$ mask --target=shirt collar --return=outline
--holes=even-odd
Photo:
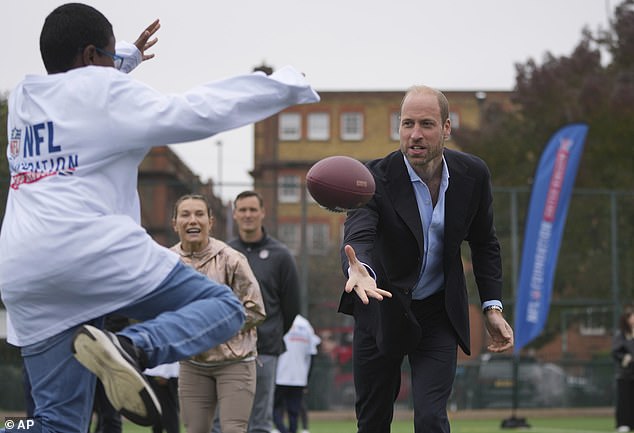
[[[415,171],[404,154],[402,154],[411,182],[415,182],[419,181],[424,183],[420,177]],[[442,159],[442,168],[441,181],[441,185],[448,185],[449,175],[447,165],[443,154]]]

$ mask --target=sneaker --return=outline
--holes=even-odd
[[[630,432],[631,431],[629,427],[630,426],[622,425],[624,426],[620,426],[617,428],[617,432],[622,433],[626,432]]]
[[[130,344],[127,352],[122,345],[122,341],[113,333],[99,329],[89,325],[82,325],[73,337],[72,350],[76,359],[84,366],[98,377],[103,384],[107,396],[114,408],[131,421],[139,425],[150,426],[160,421],[161,413],[160,404],[149,383],[142,373],[139,354],[132,351],[137,348]]]

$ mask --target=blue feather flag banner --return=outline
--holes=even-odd
[[[578,167],[581,157],[588,128],[586,124],[572,124],[564,127],[553,135],[542,154],[536,173],[532,190],[524,236],[521,266],[519,275],[515,313],[515,344],[514,349],[515,355],[527,344],[541,333],[545,325],[549,311],[555,271],[569,204]]]

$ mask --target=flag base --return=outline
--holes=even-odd
[[[501,429],[505,429],[531,428],[530,424],[527,423],[526,418],[522,417],[517,417],[513,416],[503,420],[501,424]]]

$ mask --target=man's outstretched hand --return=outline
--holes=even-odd
[[[354,291],[364,304],[369,304],[369,298],[374,298],[378,300],[383,300],[383,297],[393,297],[390,292],[377,288],[375,280],[368,272],[365,266],[358,261],[354,250],[350,245],[346,245],[344,248],[348,261],[350,267],[348,279],[344,289],[348,293]]]

